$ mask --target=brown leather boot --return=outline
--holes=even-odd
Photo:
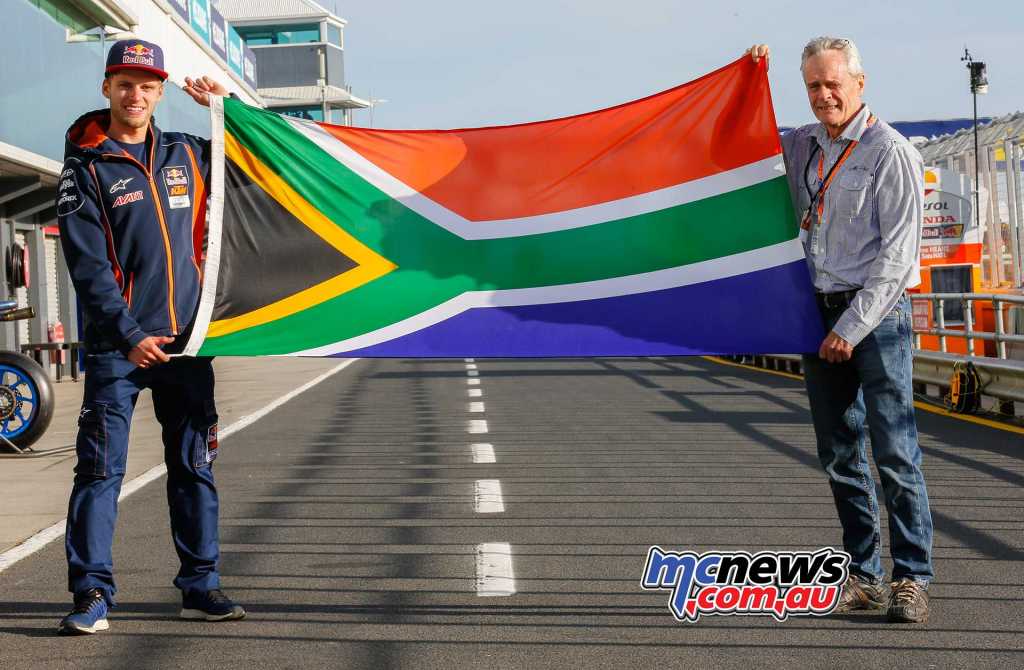
[[[841,594],[837,605],[833,611],[839,613],[861,610],[881,609],[885,607],[886,599],[884,583],[872,584],[851,573],[843,586]]]
[[[888,608],[888,621],[896,623],[923,623],[927,621],[929,613],[929,600],[926,585],[908,578],[903,578],[898,581],[892,582]]]

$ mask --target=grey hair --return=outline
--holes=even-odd
[[[835,50],[840,52],[845,56],[848,72],[854,76],[864,75],[864,71],[858,49],[852,40],[827,36],[822,36],[811,40],[803,49],[800,68],[802,73],[805,64],[808,59],[822,52],[829,50]]]

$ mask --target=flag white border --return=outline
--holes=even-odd
[[[221,237],[224,202],[224,164],[225,160],[224,139],[224,120],[223,99],[219,96],[210,95],[210,109],[212,130],[211,135],[211,186],[208,209],[208,218],[207,245],[199,304],[193,327],[188,343],[182,353],[188,356],[196,356],[205,340],[209,326],[216,297],[221,249]]]

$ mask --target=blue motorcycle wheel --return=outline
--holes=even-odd
[[[32,358],[12,352],[0,352],[0,436],[21,448],[29,446],[40,438],[51,422],[54,406],[54,397],[51,383],[45,371]]]

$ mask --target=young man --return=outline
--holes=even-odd
[[[114,43],[107,58],[102,90],[110,107],[83,115],[69,128],[57,203],[61,239],[70,273],[83,309],[86,377],[77,441],[77,464],[69,506],[66,541],[70,591],[74,594],[74,609],[60,622],[59,633],[86,634],[108,629],[106,615],[116,593],[111,553],[118,497],[125,470],[130,422],[139,391],[150,387],[164,442],[172,536],[182,566],[174,582],[183,594],[182,618],[213,620],[241,619],[246,613],[219,590],[218,499],[212,471],[218,444],[213,372],[210,359],[170,358],[165,351],[189,327],[198,303],[210,152],[210,142],[187,134],[161,132],[151,120],[167,79],[160,46],[139,39]],[[209,94],[225,95],[223,86],[205,77],[195,81],[186,78],[186,91],[200,104],[209,105]]]
[[[865,78],[857,48],[850,40],[822,36],[805,45],[800,65],[811,109],[820,123],[804,126],[781,137],[792,196],[799,215],[808,263],[827,335],[817,353],[802,358],[820,460],[829,478],[843,533],[844,548],[851,556],[850,577],[843,590],[837,611],[886,608],[878,505],[865,447],[865,418],[888,512],[893,571],[887,607],[890,622],[925,623],[929,610],[927,587],[932,578],[932,522],[921,464],[913,402],[911,307],[904,290],[919,283],[920,228],[923,218],[923,162],[917,150],[897,132],[873,115],[862,100]],[[770,54],[766,45],[756,45],[748,52],[755,61]]]

